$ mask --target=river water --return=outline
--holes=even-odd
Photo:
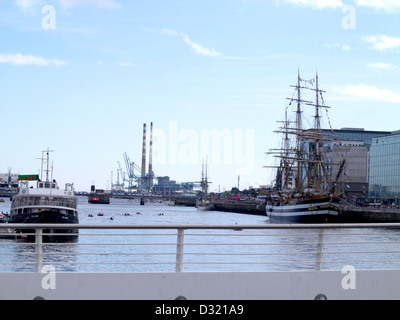
[[[183,271],[266,271],[289,270],[315,270],[317,240],[320,235],[318,230],[186,230],[184,237],[184,264]],[[55,245],[45,244],[43,250],[43,265],[52,265],[57,271],[70,272],[175,272],[177,230],[80,230],[78,239],[74,242]],[[81,224],[101,224],[168,225],[264,225],[269,223],[267,216],[248,215],[229,212],[199,211],[195,208],[170,206],[160,202],[147,203],[142,207],[137,200],[111,199],[110,205],[89,204],[86,197],[78,197],[79,220]],[[400,229],[340,229],[326,231],[324,237],[324,262],[321,268],[339,270],[345,265],[351,264],[355,267],[365,269],[400,269]],[[0,272],[34,272],[34,245],[22,239],[0,239]],[[10,201],[6,198],[4,203],[0,203],[0,212],[10,212]]]

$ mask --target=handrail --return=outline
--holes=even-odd
[[[247,266],[289,264],[294,264],[299,268],[303,264],[315,271],[321,271],[326,263],[348,263],[348,255],[354,261],[360,263],[377,263],[384,259],[377,255],[387,255],[392,262],[400,265],[400,232],[397,238],[386,241],[371,239],[361,239],[364,231],[347,233],[347,229],[400,229],[400,223],[338,224],[292,224],[230,225],[158,224],[147,225],[133,224],[9,224],[0,225],[0,229],[35,230],[30,235],[35,239],[33,243],[33,262],[35,272],[41,272],[43,265],[49,263],[47,258],[72,255],[68,252],[60,252],[59,248],[70,245],[66,243],[46,243],[43,237],[50,236],[71,236],[71,234],[48,234],[45,230],[54,229],[79,229],[79,237],[108,237],[97,242],[77,242],[76,247],[83,248],[74,253],[72,261],[61,260],[60,264],[70,264],[87,265],[96,264],[98,259],[86,261],[78,261],[80,256],[116,257],[123,256],[124,261],[98,262],[113,265],[175,265],[174,272],[184,272],[184,266],[243,265]],[[173,261],[155,261],[148,256],[157,257],[163,256],[175,257]],[[335,237],[347,237],[356,237],[356,239],[348,239],[337,241]],[[5,264],[1,257],[9,253],[0,251],[0,265]],[[30,252],[18,252],[19,256],[28,256]],[[120,230],[120,233],[103,233],[111,230]],[[141,233],[126,233],[130,230],[141,230]],[[84,232],[97,229],[98,233]],[[156,237],[168,237],[168,241],[161,239]],[[131,242],[131,236],[139,239]],[[328,255],[332,261],[324,260]],[[92,248],[101,248],[105,251],[97,250]],[[381,248],[390,244],[390,248]],[[367,256],[359,260],[358,256]],[[138,260],[145,256],[147,260]],[[282,257],[282,261],[273,259]],[[275,229],[277,234],[270,234]],[[303,232],[309,229],[313,232]],[[14,243],[22,246],[24,243]],[[350,246],[345,251],[345,245]],[[122,241],[115,241],[119,237]],[[221,233],[215,233],[218,229]]]
[[[229,224],[225,225],[207,224],[202,225],[196,224],[181,224],[177,225],[173,224],[45,224],[41,223],[29,224],[20,224],[8,223],[0,226],[1,227],[15,229],[70,229],[177,229],[182,228],[187,230],[190,229],[215,229],[227,230],[228,229],[234,230],[239,228],[256,230],[255,229],[263,230],[268,229],[358,229],[381,228],[397,229],[400,228],[400,223],[337,223],[315,224],[266,224],[260,225],[256,224],[250,225]]]

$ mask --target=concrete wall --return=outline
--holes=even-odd
[[[328,300],[343,299],[400,299],[400,271],[357,271],[350,268],[341,271],[299,272],[270,272],[178,273],[51,273],[0,273],[0,299],[24,299],[31,300],[38,296],[47,300],[58,299],[95,299],[172,300],[179,296],[183,296],[190,300],[260,300],[283,299],[300,299],[313,300],[317,295],[322,294],[326,296]]]

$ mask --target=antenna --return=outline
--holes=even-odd
[[[50,150],[48,146],[47,149],[48,150],[42,151],[42,159],[41,176],[42,179],[43,175],[43,163],[44,161],[43,154],[46,153],[46,168],[48,168],[44,171],[46,171],[46,182],[50,181],[49,180],[49,170],[50,172],[49,165],[49,154],[50,152],[54,152],[54,150]]]

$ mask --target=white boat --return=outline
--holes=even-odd
[[[38,175],[23,175],[19,176],[19,192],[12,199],[9,223],[22,223],[27,224],[31,223],[50,224],[75,224],[79,223],[77,204],[74,188],[72,183],[66,183],[64,189],[60,189],[56,181],[49,177],[49,150],[47,150],[47,162],[46,179],[42,181]],[[68,229],[45,229],[43,233],[62,233],[73,234],[78,232],[76,228]],[[22,229],[20,231],[29,233],[33,230]],[[44,160],[42,156],[42,168]]]
[[[281,161],[275,167],[277,171],[275,186],[267,198],[266,213],[272,222],[302,222],[306,223],[319,222],[332,222],[338,215],[341,196],[336,190],[336,185],[344,167],[344,162],[340,164],[335,164],[325,158],[322,150],[326,141],[333,141],[336,137],[327,135],[321,128],[322,109],[329,109],[324,104],[322,93],[325,92],[319,89],[318,74],[315,79],[303,80],[299,72],[297,83],[293,97],[289,98],[290,104],[286,107],[285,118],[282,126],[277,132],[283,134],[283,143],[281,148],[272,150],[268,153],[273,155]],[[313,123],[313,127],[305,129],[304,106],[314,107],[314,112],[308,120]],[[340,165],[336,179],[332,180],[332,169],[333,165]],[[302,95],[304,90],[311,92],[316,101],[306,100],[307,96]],[[288,118],[289,108],[294,101],[295,105],[291,113],[295,115],[294,121]]]
[[[210,211],[214,210],[214,206],[213,203],[212,203],[207,200],[201,201],[201,200],[196,203],[197,210],[198,209],[200,211]]]

